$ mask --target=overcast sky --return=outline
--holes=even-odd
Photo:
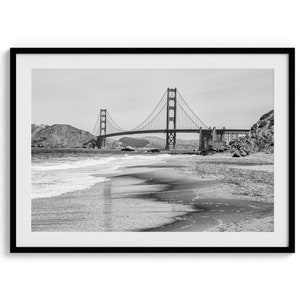
[[[78,128],[90,131],[93,129],[100,108],[107,108],[110,114],[120,127],[129,130],[141,123],[150,113],[161,98],[167,87],[176,87],[200,119],[209,126],[232,128],[249,128],[258,120],[260,116],[273,108],[273,69],[265,69],[168,69],[164,70],[154,69],[131,70],[127,69],[89,70],[69,70],[34,69],[32,73],[32,123],[39,124],[69,124]]]

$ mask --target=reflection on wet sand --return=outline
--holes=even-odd
[[[111,181],[105,181],[103,185],[103,190],[104,198],[103,196],[104,202],[104,228],[106,228],[106,231],[112,231],[113,229],[113,225],[112,227],[113,222],[112,217],[113,217],[112,210],[113,210],[111,192]]]

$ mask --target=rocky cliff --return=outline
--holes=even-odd
[[[56,124],[51,126],[43,125],[38,125],[32,124],[31,129],[32,134],[31,141],[32,147],[62,148],[82,147],[84,143],[94,138],[94,136],[87,131],[81,130],[69,125],[60,124]]]
[[[272,110],[262,116],[251,128],[249,135],[246,137],[240,138],[236,140],[231,142],[231,147],[238,150],[241,149],[247,152],[251,151],[274,152],[274,110]]]
[[[254,151],[269,151],[273,152],[274,144],[274,110],[271,110],[271,111],[263,115],[251,128],[250,139],[251,139],[253,143],[252,147]]]

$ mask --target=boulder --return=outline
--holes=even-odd
[[[244,157],[248,155],[245,150],[241,149],[239,151],[241,156]]]
[[[240,151],[238,150],[237,150],[233,153],[232,157],[241,157]]]

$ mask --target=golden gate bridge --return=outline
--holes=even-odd
[[[180,93],[177,88],[167,88],[160,100],[153,110],[144,121],[134,128],[130,130],[126,130],[120,127],[113,119],[107,109],[100,109],[97,119],[92,132],[97,138],[97,145],[100,149],[105,146],[106,138],[119,136],[156,133],[154,134],[162,133],[166,134],[166,145],[165,149],[169,150],[171,147],[175,149],[176,145],[176,133],[199,133],[199,145],[198,150],[202,150],[211,147],[218,147],[224,145],[225,136],[230,140],[235,136],[236,137],[240,134],[248,134],[250,130],[248,129],[227,129],[224,127],[220,129],[208,127],[194,112]]]

